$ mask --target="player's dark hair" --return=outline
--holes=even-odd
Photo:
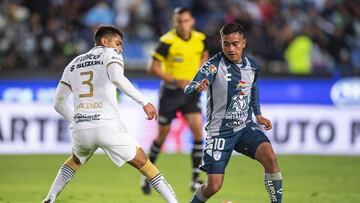
[[[118,35],[119,36],[122,38],[123,38],[121,31],[113,26],[109,25],[100,25],[95,32],[94,37],[95,46],[96,45],[101,45],[101,38],[106,37],[114,37]]]
[[[220,33],[221,36],[226,35],[233,33],[234,33],[238,32],[241,36],[241,33],[244,37],[245,36],[243,27],[240,24],[236,23],[230,23],[225,25],[221,28]]]
[[[191,10],[189,8],[183,7],[178,7],[174,9],[174,14],[182,14],[187,12],[191,14],[192,16]]]

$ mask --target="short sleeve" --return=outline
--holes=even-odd
[[[169,52],[170,44],[167,44],[163,42],[160,42],[160,43],[152,54],[152,57],[160,61],[164,61],[166,57],[167,57]]]

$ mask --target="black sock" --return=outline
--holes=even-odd
[[[191,155],[192,159],[192,163],[193,171],[192,175],[193,175],[192,179],[194,180],[198,179],[200,171],[199,167],[201,163],[203,155],[203,141],[194,141],[194,143]]]
[[[149,156],[149,160],[154,164],[155,164],[157,158],[160,152],[160,150],[161,146],[156,143],[156,141],[154,141],[151,147]]]

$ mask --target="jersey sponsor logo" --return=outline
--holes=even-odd
[[[213,76],[216,72],[217,74],[217,67],[215,65],[211,64],[208,68],[209,71]]]
[[[236,86],[236,90],[240,91],[239,93],[235,95],[231,98],[231,102],[225,114],[224,118],[227,119],[234,120],[238,120],[236,121],[230,122],[226,124],[226,126],[231,127],[242,125],[245,123],[248,116],[249,104],[249,96],[245,94],[242,90],[246,88],[247,87],[247,83],[243,80],[239,80]]]
[[[210,64],[205,64],[200,70],[201,73],[207,76],[211,74],[211,75],[215,75],[216,74],[218,70],[216,66],[212,64],[208,65]]]
[[[96,102],[94,103],[79,103],[76,107],[76,109],[96,109],[101,108],[103,107],[103,103],[101,102]]]
[[[75,69],[75,65],[72,65],[70,68],[70,72],[71,72]]]
[[[273,183],[273,181],[266,181],[266,189],[268,190],[270,198],[272,202],[277,202],[276,192],[275,187]]]
[[[247,123],[241,120],[237,121],[232,121],[225,124],[225,126],[232,127],[236,127],[244,124]]]
[[[70,72],[72,72],[76,67],[76,69],[84,67],[87,67],[93,65],[103,65],[103,61],[97,60],[98,61],[93,61],[100,58],[101,54],[95,54],[91,53],[80,57],[76,58],[73,65],[70,68]],[[94,60],[92,61],[85,61],[87,60]],[[81,62],[83,63],[80,63]]]
[[[209,76],[210,74],[210,73],[207,68],[204,67],[200,69],[200,73],[201,73],[206,76]]]
[[[122,61],[123,59],[119,56],[112,56],[111,59]]]
[[[239,80],[237,86],[236,85],[236,90],[241,90],[245,88],[246,88],[247,84],[245,81],[241,80]]]
[[[93,115],[85,114],[78,113],[74,115],[74,119],[75,123],[85,122],[90,121],[100,120],[100,114],[91,114]]]
[[[86,54],[86,55],[79,58],[80,62],[82,62],[89,59],[92,60],[94,60],[100,58],[101,54],[96,55],[91,53],[90,54]]]
[[[173,59],[174,62],[180,62],[178,63],[183,62],[183,58],[179,56],[174,56]]]
[[[226,111],[224,118],[226,119],[233,120],[239,120],[243,122],[245,122],[247,118],[248,114],[249,106],[249,96],[244,94],[243,92],[238,92],[240,93],[235,95],[231,98],[231,102],[227,110]]]
[[[82,68],[90,66],[101,65],[103,65],[103,61],[99,60],[95,61],[86,61],[82,63],[80,63],[76,65],[76,69]],[[75,69],[75,65],[74,65],[70,68],[70,72],[71,72]]]
[[[76,68],[80,68],[90,66],[99,65],[103,65],[103,61],[97,60],[99,61],[87,61],[76,65]]]

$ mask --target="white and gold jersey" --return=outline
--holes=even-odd
[[[74,105],[73,130],[77,130],[91,128],[115,124],[122,124],[119,112],[117,105],[118,105],[116,94],[116,85],[109,78],[108,66],[111,64],[115,64],[119,66],[123,69],[124,66],[122,54],[115,49],[101,46],[96,46],[86,53],[75,58],[65,69],[60,82],[67,84],[72,89]],[[141,98],[140,104],[145,105],[145,99]]]

